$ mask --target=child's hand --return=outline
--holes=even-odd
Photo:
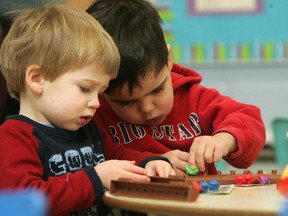
[[[182,151],[178,150],[173,150],[168,152],[167,152],[161,155],[163,156],[169,159],[169,160],[172,164],[176,175],[181,176],[187,176],[185,166],[187,165],[189,157],[189,153],[187,152]]]
[[[168,177],[170,175],[175,175],[175,173],[171,164],[163,160],[151,160],[153,161],[149,161],[145,166],[145,169],[148,176],[153,176]]]
[[[196,137],[193,142],[190,149],[190,154],[188,163],[192,169],[196,167],[196,163],[201,171],[205,171],[205,163],[209,163],[218,162],[229,153],[237,151],[238,145],[237,147],[237,142],[234,136],[229,133],[223,132],[219,133],[218,133],[213,136],[204,136]]]
[[[134,181],[145,182],[149,182],[150,178],[146,175],[146,173],[145,169],[138,166],[136,166],[134,161],[120,160],[110,160],[103,162],[96,166],[94,168],[102,182],[104,188],[108,190],[110,189],[111,180],[117,180],[120,178],[126,178],[130,179]]]

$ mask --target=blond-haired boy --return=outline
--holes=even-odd
[[[102,142],[100,133],[92,118],[99,106],[98,94],[104,91],[108,86],[110,80],[116,77],[120,60],[119,53],[113,41],[97,21],[85,12],[68,5],[56,4],[49,4],[37,9],[24,10],[15,20],[1,47],[0,56],[1,70],[6,80],[8,89],[11,95],[20,101],[20,113],[9,117],[0,127],[0,189],[36,188],[48,195],[49,204],[51,208],[51,215],[66,215],[76,212],[80,215],[96,215],[98,210],[96,206],[101,204],[104,189],[109,189],[111,180],[121,177],[133,179],[139,181],[149,181],[148,175],[168,176],[174,172],[167,159],[163,157],[146,158],[136,151],[127,150],[119,146],[112,149],[106,148]],[[127,159],[123,160],[105,160],[110,158]]]

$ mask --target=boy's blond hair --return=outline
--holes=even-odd
[[[119,52],[112,39],[97,21],[86,12],[67,4],[47,4],[37,9],[30,9],[21,11],[20,15],[15,19],[8,34],[4,40],[1,47],[0,56],[1,71],[6,79],[8,89],[11,96],[19,99],[19,93],[25,89],[25,72],[30,65],[39,65],[41,71],[46,79],[52,81],[60,75],[69,70],[92,63],[99,64],[103,67],[106,73],[110,73],[116,77],[120,62]]]

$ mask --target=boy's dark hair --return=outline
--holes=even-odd
[[[108,89],[105,91],[108,93],[114,90],[120,90],[127,83],[131,94],[134,87],[142,87],[138,79],[146,77],[148,71],[153,71],[156,76],[167,63],[168,57],[168,52],[161,25],[161,18],[160,18],[157,10],[148,2],[144,0],[98,0],[86,10],[95,18],[113,38],[119,50],[121,58],[121,62],[117,78],[110,81]]]

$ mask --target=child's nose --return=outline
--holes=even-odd
[[[154,105],[152,101],[148,99],[144,99],[146,100],[143,100],[140,104],[139,108],[140,112],[145,114],[149,113],[154,109]]]
[[[93,97],[88,101],[88,107],[90,108],[97,109],[100,105],[100,104],[99,100],[98,95]]]

